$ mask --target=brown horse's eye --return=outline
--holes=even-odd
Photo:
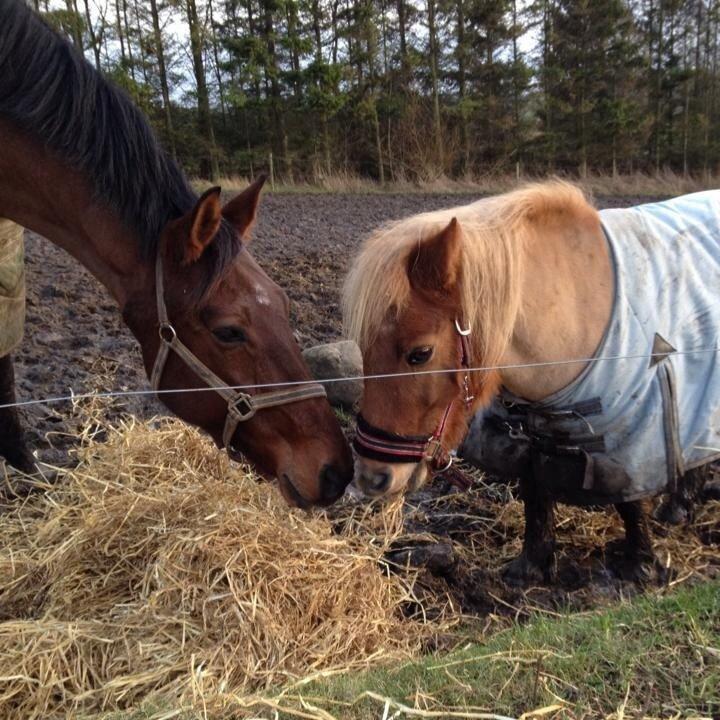
[[[408,354],[407,359],[408,364],[413,365],[421,365],[427,363],[433,355],[433,348],[429,346],[425,346],[423,347],[419,347],[414,349]]]
[[[242,328],[235,326],[224,326],[212,330],[213,335],[219,340],[224,343],[228,343],[228,344],[245,342],[246,336]]]

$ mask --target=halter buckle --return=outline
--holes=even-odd
[[[454,322],[457,331],[459,335],[466,337],[470,335],[472,331],[472,328],[470,324],[466,329],[461,328],[460,324],[457,318],[455,318]]]
[[[431,440],[428,444],[425,460],[430,464],[433,475],[444,472],[450,468],[453,463],[454,459],[452,455],[446,451],[441,442],[440,437]],[[441,468],[433,467],[434,463],[441,458],[443,453],[447,453],[448,460],[445,466]]]
[[[158,333],[161,340],[168,345],[172,344],[177,337],[177,334],[173,326],[169,322],[165,322],[158,325]]]
[[[256,411],[251,394],[240,393],[228,403],[228,414],[233,416],[238,422],[243,422],[248,420],[254,416]]]

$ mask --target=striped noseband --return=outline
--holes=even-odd
[[[362,415],[358,415],[356,433],[353,446],[359,456],[388,463],[417,463],[426,459],[434,472],[442,472],[450,468],[454,458],[443,446],[441,441],[451,411],[458,398],[454,398],[447,406],[434,432],[428,436],[406,436],[392,433],[372,425]],[[454,324],[458,334],[458,351],[460,367],[466,371],[463,378],[462,399],[466,409],[470,408],[473,398],[470,394],[469,376],[468,369],[470,365],[469,337],[471,329],[462,329],[457,319]]]

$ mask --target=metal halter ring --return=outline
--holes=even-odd
[[[166,343],[170,344],[177,338],[177,334],[173,326],[169,323],[161,323],[158,327],[158,333],[161,340]],[[169,334],[167,337],[165,333]]]
[[[467,329],[462,329],[457,318],[456,317],[454,322],[456,329],[459,335],[467,337],[471,334],[472,330],[471,325],[468,325]]]
[[[255,415],[256,409],[251,395],[244,393],[240,393],[237,397],[230,402],[228,406],[228,411],[240,422],[248,420]]]

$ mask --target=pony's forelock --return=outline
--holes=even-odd
[[[480,200],[468,205],[420,214],[382,226],[365,240],[349,271],[343,289],[343,314],[346,334],[364,350],[372,343],[378,331],[392,313],[399,314],[409,301],[411,289],[407,273],[407,261],[414,248],[446,227],[453,218],[457,218],[462,238],[460,294],[461,298],[460,321],[472,326],[471,343],[474,362],[489,365],[497,364],[508,346],[519,310],[523,265],[523,246],[532,231],[551,218],[563,213],[578,215],[593,211],[581,190],[566,182],[554,180],[528,185],[506,194]]]

